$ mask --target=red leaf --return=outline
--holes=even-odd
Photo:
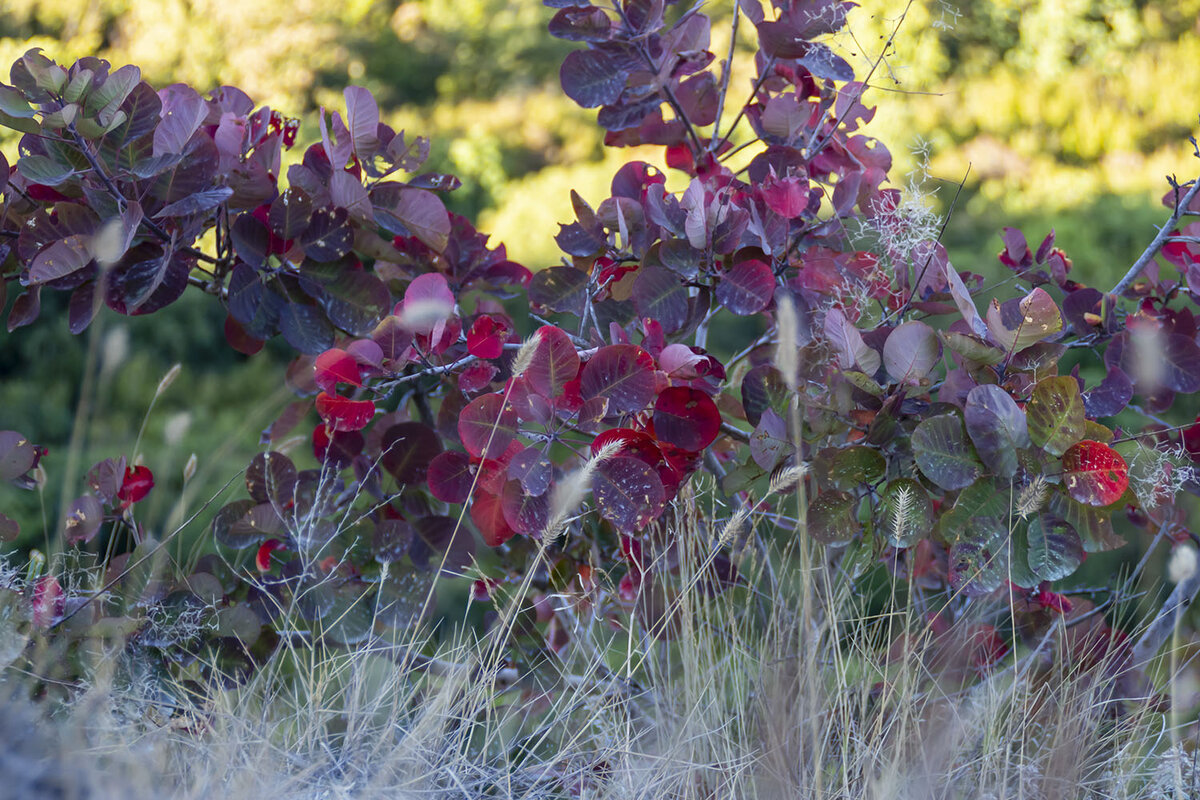
[[[494,495],[480,492],[475,495],[470,510],[471,518],[480,531],[485,544],[491,547],[497,547],[515,535],[504,516],[500,498]]]
[[[257,569],[261,572],[268,572],[271,568],[271,555],[275,550],[285,549],[284,543],[277,539],[270,539],[261,544],[257,551],[255,561]]]
[[[485,361],[476,361],[465,367],[458,377],[458,389],[465,394],[472,394],[487,388],[498,372],[498,368],[495,364]]]
[[[360,430],[366,426],[374,415],[375,409],[373,402],[369,400],[356,401],[339,396],[321,392],[316,399],[316,409],[321,418],[335,431],[355,431]]]
[[[117,498],[122,501],[122,507],[127,507],[142,500],[154,486],[153,474],[146,466],[137,466],[126,469],[125,477],[121,487],[117,493]]]
[[[326,392],[333,392],[337,383],[346,383],[356,386],[361,386],[358,364],[354,357],[345,351],[337,348],[331,348],[317,356],[314,363],[315,379],[317,386]]]
[[[502,320],[490,315],[485,314],[479,316],[473,324],[467,334],[467,344],[469,353],[481,359],[496,359],[503,353],[503,345],[512,329]]]
[[[660,394],[656,402],[653,417],[654,430],[658,439],[690,452],[699,452],[712,443],[720,432],[721,417],[717,406],[707,394],[691,387],[670,387]]]
[[[47,627],[61,615],[65,604],[63,588],[53,575],[40,578],[35,585],[32,601],[32,621],[35,627]]]
[[[1123,494],[1128,486],[1129,478],[1128,466],[1120,454],[1108,445],[1092,440],[1083,440],[1069,447],[1062,456],[1064,482],[1071,497],[1082,503],[1093,506],[1107,506],[1117,501]]]

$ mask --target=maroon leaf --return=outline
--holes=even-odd
[[[716,297],[722,305],[734,314],[745,316],[757,313],[765,309],[773,297],[776,284],[774,275],[769,265],[759,260],[747,260],[739,263],[722,276],[716,290]]]
[[[586,272],[570,267],[550,267],[536,273],[532,278],[529,289],[529,299],[531,303],[548,308],[552,311],[582,316],[586,297],[585,291],[589,282],[589,276]]]
[[[508,477],[518,480],[527,494],[538,496],[545,494],[550,485],[552,478],[552,463],[544,451],[544,447],[531,446],[517,454],[510,463],[507,471]]]
[[[29,279],[31,283],[38,284],[49,282],[74,273],[84,268],[92,260],[87,248],[87,237],[80,235],[72,235],[53,243],[37,254],[29,268]]]
[[[557,38],[572,41],[596,42],[609,40],[612,33],[612,24],[610,18],[600,9],[592,6],[572,7],[560,9],[551,20],[548,27],[549,33]]]
[[[117,496],[123,482],[126,468],[125,457],[114,460],[110,458],[97,463],[88,471],[86,478],[89,486],[96,495],[106,503],[111,503]],[[0,434],[0,442],[3,438],[3,434]],[[0,479],[4,473],[0,470]]]
[[[688,292],[677,275],[661,267],[642,267],[638,272],[633,288],[633,302],[639,316],[656,320],[661,324],[665,332],[670,333],[679,329],[687,321],[688,311]]]
[[[96,284],[95,280],[89,280],[77,287],[71,294],[68,305],[68,329],[73,335],[77,335],[85,330],[93,320],[99,307],[96,301]]]
[[[579,373],[580,359],[575,347],[566,333],[554,326],[542,326],[537,333],[539,338],[531,361],[524,374],[531,388],[543,397],[552,399],[560,395],[566,383],[576,377]]]
[[[344,96],[347,110],[348,124],[353,144],[354,153],[359,156],[360,161],[367,161],[379,147],[377,132],[379,127],[379,110],[376,102],[369,90],[362,87],[351,86],[344,88]]]
[[[300,244],[307,257],[319,262],[334,262],[349,253],[353,245],[354,232],[348,221],[350,214],[343,208],[313,210],[308,226],[300,235]]]
[[[250,497],[258,503],[271,503],[280,508],[285,508],[293,502],[298,473],[291,459],[281,453],[272,451],[258,454],[252,459],[245,472],[245,483]]]
[[[292,240],[306,230],[312,215],[313,208],[311,198],[301,189],[292,187],[280,194],[272,203],[269,210],[268,221],[270,229],[275,236],[285,241]]]
[[[721,415],[715,403],[706,393],[694,388],[678,386],[668,388],[660,394],[655,404],[653,423],[656,437],[660,440],[690,452],[700,452],[715,440],[720,431]]]
[[[400,485],[418,484],[425,481],[430,464],[442,451],[441,440],[431,428],[419,422],[404,422],[388,428],[384,433],[381,444],[383,466],[392,474]]]
[[[378,220],[392,233],[398,235],[412,235],[434,251],[440,252],[446,248],[451,230],[450,218],[444,204],[438,196],[426,190],[409,188],[401,190],[394,202],[384,206],[376,205]]]
[[[459,417],[457,427],[460,439],[470,454],[478,458],[498,459],[516,438],[518,419],[515,409],[497,392],[479,397],[469,403]]]
[[[517,533],[530,535],[539,533],[545,529],[549,519],[549,494],[534,495],[527,493],[520,482],[516,480],[510,480],[505,485],[501,500],[501,509],[507,523]]]
[[[489,314],[483,314],[478,316],[467,333],[467,344],[469,353],[479,358],[486,359],[492,359],[499,358],[503,351],[504,344],[512,330],[503,319]]]
[[[748,421],[753,425],[758,425],[762,413],[768,408],[772,408],[781,413],[786,406],[790,394],[781,374],[775,367],[768,365],[760,365],[747,372],[742,381],[741,390],[743,407]]]
[[[619,344],[600,348],[584,367],[580,377],[580,391],[584,398],[604,397],[608,399],[610,412],[621,413],[633,413],[643,410],[653,397],[655,392],[654,361],[647,352],[633,345]]]
[[[431,494],[439,500],[449,503],[463,503],[468,499],[474,479],[470,458],[466,454],[456,451],[446,451],[439,454],[429,463],[426,475]]]
[[[940,361],[942,352],[941,343],[931,327],[923,322],[914,320],[900,324],[890,333],[884,346],[883,361],[889,375],[895,382],[918,384]]]
[[[76,499],[69,508],[66,515],[64,537],[68,544],[75,544],[81,542],[89,542],[98,532],[103,522],[103,510],[101,504],[94,496],[87,494]]]
[[[470,512],[472,520],[481,533],[484,543],[490,547],[498,547],[516,534],[505,518],[501,498],[485,492],[477,492],[472,501]]]

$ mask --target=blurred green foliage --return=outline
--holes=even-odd
[[[1000,278],[995,258],[1003,225],[1021,227],[1035,244],[1053,226],[1081,281],[1109,287],[1153,235],[1167,174],[1195,172],[1186,135],[1195,131],[1200,97],[1200,0],[878,0],[851,13],[849,30],[834,44],[878,90],[867,96],[879,112],[867,130],[892,148],[896,183],[916,169],[935,192],[929,201],[943,212],[963,176],[967,182],[945,237],[956,265]],[[558,90],[558,65],[571,46],[544,33],[551,11],[534,0],[295,0],[273,3],[231,3],[220,0],[8,0],[0,6],[0,64],[37,45],[62,63],[89,53],[140,66],[154,86],[184,80],[203,91],[221,84],[239,85],[259,101],[306,120],[294,158],[317,136],[314,109],[341,106],[341,88],[352,82],[373,90],[392,125],[433,138],[430,170],[454,172],[464,181],[449,203],[509,245],[510,255],[536,269],[558,261],[554,223],[570,220],[569,188],[595,203],[604,197],[615,166],[631,157],[659,161],[658,151],[605,151],[592,111],[579,110]],[[100,356],[81,466],[131,448],[157,381],[175,361],[187,367],[150,418],[141,448],[149,453],[166,444],[170,465],[155,466],[162,487],[175,482],[190,451],[212,470],[196,484],[197,495],[219,486],[243,465],[283,394],[282,373],[230,353],[221,340],[221,309],[199,296],[145,320],[105,316],[94,347]],[[0,351],[0,427],[18,429],[61,453],[73,428],[89,341],[67,335],[62,317],[48,307],[39,323],[7,336]],[[734,72],[728,109],[745,101],[752,65],[744,58]],[[130,356],[105,367],[105,343],[127,334]],[[713,50],[723,59],[731,33],[727,21],[714,29]],[[39,499],[20,492],[24,520],[41,515]],[[727,17],[734,0],[711,0],[707,11],[715,20]],[[167,444],[167,425],[191,415],[183,434]],[[59,494],[52,482],[45,495],[52,518]],[[738,39],[747,51],[754,31],[743,24]],[[16,138],[0,135],[0,148],[12,155]],[[178,489],[157,492],[165,505]],[[165,521],[170,508],[153,509]]]

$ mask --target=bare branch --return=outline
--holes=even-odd
[[[1133,282],[1156,256],[1162,247],[1170,237],[1170,233],[1200,191],[1200,180],[1191,181],[1191,187],[1177,203],[1171,216],[1138,259],[1121,280],[1114,287],[1110,293],[1119,296],[1123,295]]]

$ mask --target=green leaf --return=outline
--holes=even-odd
[[[847,492],[831,490],[822,493],[812,500],[808,506],[806,518],[808,535],[824,544],[843,544],[850,541],[860,529],[855,512],[858,500]]]
[[[1111,521],[1112,508],[1098,508],[1078,503],[1062,492],[1057,492],[1051,497],[1049,508],[1053,514],[1069,523],[1079,535],[1085,552],[1089,553],[1104,552],[1122,547],[1127,543],[1114,533]]]
[[[1026,528],[1022,525],[1014,531],[1009,543],[1009,571],[1008,580],[1020,587],[1026,589],[1035,589],[1042,580],[1030,566],[1030,545]]]
[[[941,488],[948,490],[962,489],[970,485],[984,472],[958,415],[951,413],[932,417],[919,424],[913,433],[911,441],[914,455],[922,473]]]
[[[1083,546],[1079,535],[1069,523],[1050,514],[1042,514],[1030,521],[1028,528],[1028,564],[1037,577],[1045,581],[1053,581],[1068,577],[1079,567],[1084,558]]]
[[[1031,399],[1025,409],[1030,437],[1033,443],[1053,455],[1062,456],[1069,447],[1082,439],[1086,431],[1086,415],[1078,384],[1074,378],[1067,376],[1058,376],[1044,379],[1035,385]]]
[[[26,133],[38,136],[41,132],[41,125],[36,119],[15,117],[3,111],[0,111],[0,126]]]
[[[76,174],[74,168],[68,164],[62,164],[47,156],[29,155],[19,159],[17,163],[17,170],[31,182],[47,186],[57,186],[65,182]]]
[[[880,496],[879,511],[880,519],[879,528],[887,537],[889,543],[896,547],[911,547],[931,533],[934,527],[935,517],[932,503],[926,491],[916,480],[909,478],[898,478],[889,482]]]
[[[34,117],[36,110],[32,108],[21,92],[12,86],[0,84],[0,110],[11,117],[25,119]]]
[[[1001,363],[1006,357],[1006,352],[986,342],[976,336],[954,332],[938,332],[946,346],[966,359],[984,365],[993,365]]]
[[[128,64],[111,73],[99,87],[90,92],[84,103],[84,113],[89,116],[98,116],[104,125],[113,115],[141,80],[140,68]]]
[[[994,518],[1004,521],[1006,525],[1009,517],[1009,494],[1006,488],[991,478],[982,478],[959,493],[952,507],[942,513],[939,523],[940,534],[946,541],[954,541],[961,532],[969,527],[973,519],[984,517]]]
[[[1008,577],[1007,527],[994,518],[976,518],[951,546],[949,556],[950,588],[969,597],[986,595],[1000,587]]]
[[[830,448],[821,452],[818,457],[816,467],[822,482],[842,489],[852,489],[864,484],[872,484],[882,480],[886,471],[886,462],[883,456],[874,448],[859,445],[846,448]]]

